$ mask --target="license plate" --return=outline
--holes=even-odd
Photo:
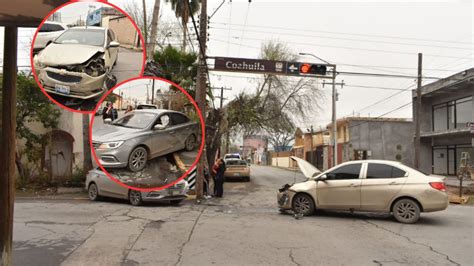
[[[68,86],[57,84],[55,86],[55,91],[60,93],[69,95],[70,93],[70,87]]]
[[[234,176],[240,176],[240,173],[234,173]]]
[[[170,192],[172,197],[173,196],[180,195],[180,190],[175,189],[171,189]]]

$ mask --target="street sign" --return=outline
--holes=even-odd
[[[216,57],[214,70],[224,71],[239,72],[264,73],[272,73],[281,74],[286,72],[286,62],[282,61],[260,60],[255,59],[237,58],[220,57]]]
[[[88,14],[87,19],[87,25],[90,26],[100,26],[101,24],[101,17],[102,11],[100,8]]]
[[[279,61],[256,59],[221,57],[209,57],[215,60],[213,70],[218,71],[241,72],[251,73],[268,74],[291,75],[314,77],[331,78],[330,76],[326,76],[326,67],[334,67],[334,65],[319,64],[295,62]],[[309,65],[311,68],[307,71],[302,70],[302,65]],[[322,69],[325,71],[313,71],[314,69],[318,70]]]

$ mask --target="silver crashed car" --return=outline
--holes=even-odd
[[[101,95],[105,90],[105,84],[112,68],[115,64],[118,56],[119,44],[115,39],[115,35],[112,30],[106,28],[89,26],[87,27],[78,27],[70,28],[65,31],[51,43],[34,57],[34,68],[40,82],[46,92],[72,98],[85,99],[95,98]]]
[[[122,168],[126,167],[133,172],[137,172],[144,169],[148,160],[156,157],[166,155],[181,150],[192,151],[196,147],[199,128],[198,123],[191,121],[185,114],[175,111],[160,109],[148,109],[144,110],[136,110],[131,112],[109,124],[106,124],[99,129],[93,130],[92,137],[92,144],[100,164],[106,168]]]
[[[172,204],[178,204],[186,198],[189,190],[189,183],[183,179],[174,185],[162,190],[145,192],[129,189],[116,183],[112,180],[103,172],[99,169],[95,169],[88,172],[85,184],[85,189],[87,190],[89,199],[93,201],[99,200],[102,197],[107,197],[123,199],[128,199],[131,205],[138,206],[145,202],[169,202]],[[120,176],[113,176],[116,178],[120,181]]]

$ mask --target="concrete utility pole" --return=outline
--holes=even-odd
[[[420,133],[420,125],[421,103],[421,97],[422,75],[422,53],[418,53],[418,67],[417,88],[416,106],[415,133],[415,160],[414,164],[416,169],[419,169],[420,165],[420,148],[421,144]]]
[[[155,87],[155,79],[152,79],[152,92],[151,99],[152,103],[150,104],[154,104]]]
[[[12,264],[12,243],[13,227],[15,174],[16,132],[16,100],[17,62],[17,49],[18,31],[17,27],[11,26],[6,26],[4,34],[4,62],[2,98],[2,128],[0,138],[2,145],[2,149],[0,149],[0,221],[0,265],[8,266]]]
[[[333,144],[333,166],[337,166],[337,127],[336,108],[337,95],[336,86],[336,74],[337,74],[336,70],[336,66],[335,64],[333,69],[332,90],[332,116]]]
[[[315,165],[314,164],[313,151],[313,127],[311,124],[310,131],[310,141],[311,149],[310,153],[311,151],[310,156],[311,164]]]
[[[147,20],[146,5],[145,0],[142,1],[143,5],[143,12],[144,22],[143,31],[145,44],[144,45],[145,50],[149,49],[148,48],[149,40],[148,42],[147,27]]]
[[[195,99],[200,110],[202,113],[204,126],[206,119],[206,101],[207,79],[206,51],[207,31],[207,0],[201,0],[201,10],[199,28],[199,47],[200,45],[199,61],[197,73],[196,95]],[[206,156],[206,149],[204,148],[197,166],[196,191],[196,199],[203,199],[204,166],[205,161],[204,159]],[[190,7],[188,1],[188,9]],[[202,134],[206,134],[203,131]]]
[[[161,0],[155,0],[155,2],[152,17],[151,27],[150,42],[149,49],[147,49],[148,59],[151,60],[153,59],[154,55],[155,48],[157,40],[156,41],[157,33],[158,19]]]

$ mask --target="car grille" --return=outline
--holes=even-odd
[[[49,77],[58,81],[70,83],[79,83],[82,79],[82,77],[70,75],[64,75],[50,71],[46,71]]]
[[[98,142],[92,142],[92,145],[94,149],[97,149],[100,145],[102,143]]]

